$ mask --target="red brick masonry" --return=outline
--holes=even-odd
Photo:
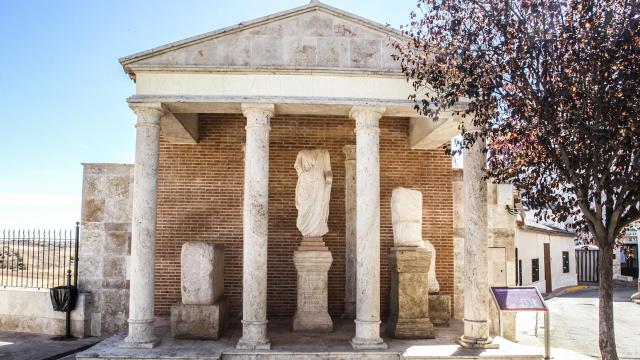
[[[158,225],[156,259],[156,315],[168,315],[170,306],[180,300],[180,251],[184,241],[209,241],[225,245],[225,291],[230,301],[232,313],[240,314],[242,305],[242,224],[244,117],[240,115],[221,115],[205,114],[200,117],[200,143],[196,145],[171,144],[161,140],[158,197]],[[298,151],[304,148],[321,147],[329,150],[334,178],[329,219],[329,232],[324,239],[334,258],[329,274],[329,311],[332,316],[338,316],[343,312],[344,286],[345,219],[344,214],[344,157],[342,146],[355,143],[354,121],[345,117],[283,116],[272,119],[270,148],[268,298],[268,318],[292,317],[296,307],[296,274],[293,262],[293,252],[302,239],[296,227],[295,190],[297,175],[293,167]],[[380,120],[381,138],[381,310],[384,320],[388,311],[389,281],[388,250],[393,244],[390,204],[391,190],[398,185],[422,190],[424,203],[423,237],[433,243],[437,251],[437,273],[442,293],[453,295],[453,208],[451,159],[441,151],[410,150],[408,146],[408,119],[384,118]]]

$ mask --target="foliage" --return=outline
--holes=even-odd
[[[418,3],[420,14],[412,12],[411,24],[404,29],[411,42],[394,42],[404,72],[416,91],[412,96],[420,113],[436,119],[443,111],[451,111],[467,119],[467,125],[462,127],[465,148],[479,136],[487,136],[489,141],[488,174],[498,181],[508,181],[521,190],[530,207],[553,211],[540,211],[539,216],[562,222],[575,219],[590,230],[597,242],[613,240],[623,227],[640,216],[640,19],[638,2],[618,0],[592,1],[511,1],[423,0]]]
[[[411,96],[419,113],[437,120],[444,111],[462,118],[463,146],[468,148],[479,136],[488,139],[487,175],[499,182],[512,182],[539,219],[571,223],[580,230],[587,231],[604,253],[611,252],[621,230],[640,216],[640,16],[638,0],[561,1],[537,0],[419,0],[417,11],[411,13],[411,23],[403,29],[407,39],[394,41],[395,56],[416,92]],[[604,347],[616,357],[612,338],[604,342],[601,335],[601,351]],[[610,265],[602,267],[601,271],[610,271]]]

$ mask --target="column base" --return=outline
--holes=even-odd
[[[388,348],[387,344],[383,342],[383,341],[380,337],[379,340],[371,339],[359,339],[355,337],[349,341],[354,350],[385,350]]]
[[[155,336],[154,331],[154,319],[147,319],[143,320],[129,319],[128,322],[129,325],[128,330],[128,334],[121,346],[122,348],[143,349],[148,349],[153,348],[160,343],[160,339]]]
[[[140,342],[132,341],[128,341],[126,337],[125,340],[120,347],[122,348],[129,349],[150,349],[154,348],[158,345],[160,344],[161,340],[158,338],[153,339],[149,341]]]
[[[492,342],[493,338],[471,338],[463,336],[457,339],[457,343],[461,346],[465,348],[480,349],[499,349],[499,344]]]
[[[267,336],[267,321],[252,321],[242,320],[243,328],[243,334],[236,346],[237,349],[248,350],[270,350],[271,344]]]
[[[266,340],[266,342],[256,342],[252,340],[245,340],[244,338],[240,338],[236,346],[236,349],[243,350],[270,350],[271,348],[271,344],[269,340]]]
[[[380,333],[380,321],[362,321],[355,319],[356,329],[356,335],[350,342],[354,350],[380,350],[387,349],[387,345],[379,335]]]

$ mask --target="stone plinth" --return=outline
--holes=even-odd
[[[192,242],[187,242],[182,245],[181,258],[181,286],[182,304],[189,305],[209,305],[213,304],[223,295],[224,289],[224,277],[223,273],[224,261],[224,246],[197,241]]]
[[[430,294],[429,297],[429,317],[433,325],[437,327],[445,327],[449,326],[449,322],[451,318],[451,299],[450,295]]]
[[[393,247],[390,252],[389,256],[391,272],[391,290],[390,303],[391,307],[388,328],[389,334],[395,338],[418,339],[434,338],[434,329],[429,317],[428,286],[428,272],[432,253],[423,247]]]
[[[228,305],[226,299],[222,298],[216,304],[208,305],[174,304],[171,308],[171,335],[175,338],[204,339],[218,339],[226,326],[226,322],[228,313]]]
[[[223,296],[224,290],[224,246],[196,241],[183,243],[181,254],[181,278],[182,302],[171,307],[171,336],[178,338],[205,339],[218,339],[225,326],[228,314],[228,305],[226,300]]]
[[[297,285],[297,308],[293,323],[293,331],[328,332],[332,331],[333,327],[332,321],[328,313],[328,271],[332,262],[332,256],[329,250],[322,251],[310,250],[299,250],[294,252],[294,263],[298,274]]]

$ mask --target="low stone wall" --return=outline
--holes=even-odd
[[[22,289],[5,288],[0,290],[0,331],[8,331],[25,332],[55,335],[65,335],[66,313],[53,310],[48,290]],[[91,299],[90,294],[80,293],[78,299],[75,310],[71,312],[71,327],[72,335],[76,337],[85,337],[90,335],[90,328],[89,317],[86,311]]]

